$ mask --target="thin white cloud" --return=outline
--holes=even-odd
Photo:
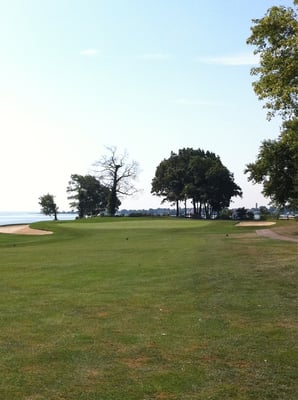
[[[93,48],[89,48],[89,49],[82,50],[80,53],[80,55],[85,56],[93,56],[97,54],[98,52],[98,50]]]
[[[257,56],[251,53],[239,53],[241,54],[237,54],[228,56],[205,57],[198,57],[196,60],[199,62],[206,64],[216,65],[233,66],[237,66],[254,65],[258,64],[259,60]]]
[[[220,106],[220,103],[212,102],[204,100],[195,99],[187,98],[180,98],[176,100],[177,105],[178,104],[188,106]]]
[[[172,57],[169,54],[165,53],[146,53],[139,57],[145,60],[160,61],[162,61],[170,59]]]

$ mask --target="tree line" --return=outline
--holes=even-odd
[[[211,152],[198,149],[187,148],[179,150],[177,154],[172,151],[169,158],[162,161],[157,167],[152,183],[151,193],[163,198],[162,202],[167,201],[176,205],[176,214],[179,215],[180,204],[182,200],[185,204],[189,198],[192,202],[195,216],[201,217],[203,212],[208,219],[214,212],[218,212],[230,204],[231,197],[242,195],[240,187],[235,184],[233,176],[223,164],[218,156]],[[128,154],[118,155],[115,147],[110,147],[107,154],[94,164],[97,169],[96,175],[86,175],[72,174],[67,187],[68,199],[70,203],[70,207],[78,213],[78,217],[95,216],[105,212],[113,217],[121,204],[120,198],[131,195],[136,192],[134,182],[137,177],[138,169],[137,161],[128,161]],[[42,208],[42,212],[47,215],[53,215],[56,220],[58,208],[54,200],[54,196],[49,193],[38,198]]]

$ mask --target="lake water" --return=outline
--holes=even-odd
[[[51,216],[47,216],[38,212],[10,212],[0,211],[0,225],[24,224],[42,221],[47,221],[55,219]],[[57,215],[58,220],[74,220],[78,214],[75,213],[62,213]]]

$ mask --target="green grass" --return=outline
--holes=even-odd
[[[236,228],[232,222],[202,221],[159,218],[101,218],[84,221],[38,223],[33,226],[54,230],[54,235],[36,237],[0,234],[0,349],[1,353],[0,374],[0,398],[7,400],[92,400],[211,399],[296,400],[298,396],[297,373],[297,244],[258,237],[254,228]]]

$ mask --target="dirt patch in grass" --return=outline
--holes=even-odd
[[[218,357],[215,356],[210,354],[204,354],[199,358],[202,363],[214,363],[218,361]]]
[[[255,232],[251,232],[247,233],[241,233],[225,235],[228,240],[229,238],[236,239],[241,239],[241,240],[245,239],[250,241],[254,239],[257,239],[256,233]]]
[[[108,316],[110,314],[108,312],[102,311],[103,312],[98,312],[97,315],[99,318],[103,318]]]
[[[171,399],[175,399],[177,398],[176,395],[168,393],[169,392],[160,392],[155,395],[155,399],[162,400]]]
[[[286,241],[297,242],[298,244],[298,238],[293,236],[288,236],[282,235],[272,230],[266,229],[262,230],[262,229],[256,231],[259,236],[262,236],[267,237],[273,239]]]
[[[252,368],[252,363],[250,361],[246,360],[237,360],[235,361],[231,361],[227,362],[228,365],[233,368],[242,369],[247,369]]]
[[[140,368],[147,364],[150,359],[150,358],[146,356],[142,356],[137,358],[125,359],[124,361],[126,365],[130,368]]]
[[[293,223],[295,224],[290,224],[283,226],[278,227],[274,227],[273,231],[281,235],[287,236],[294,237],[298,238],[298,223]]]

